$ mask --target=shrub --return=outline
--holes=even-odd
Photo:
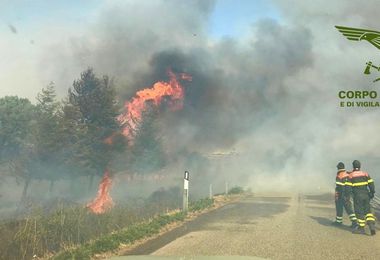
[[[230,194],[239,194],[244,193],[244,189],[242,187],[236,186],[232,188],[227,192]]]

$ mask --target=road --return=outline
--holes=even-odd
[[[351,234],[348,218],[345,217],[343,228],[330,225],[335,216],[335,212],[332,195],[298,195],[278,196],[274,197],[259,195],[251,196],[208,213],[172,231],[137,248],[128,254],[135,255],[170,256],[184,256],[188,257],[199,256],[252,256],[269,259],[380,259],[380,233],[376,236]]]

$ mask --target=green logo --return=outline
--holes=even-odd
[[[356,28],[347,27],[339,26],[335,26],[343,35],[347,37],[347,39],[355,41],[360,41],[365,40],[374,46],[378,49],[380,49],[380,32],[371,30]],[[371,74],[371,69],[375,69],[380,72],[380,66],[377,66],[373,65],[371,61],[367,61],[365,69],[363,73],[367,75]],[[380,80],[380,78],[376,78],[373,82],[376,82]]]

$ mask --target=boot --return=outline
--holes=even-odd
[[[359,226],[353,230],[352,233],[355,234],[363,234],[364,236],[365,232],[364,227],[361,227]]]
[[[333,221],[332,224],[333,225],[338,226],[342,226],[342,222]]]
[[[353,221],[351,225],[352,230],[353,229],[356,229],[358,227],[358,223],[355,221]]]
[[[369,223],[369,227],[371,235],[372,236],[376,235],[376,231],[375,226],[372,222],[370,225]]]

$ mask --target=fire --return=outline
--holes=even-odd
[[[137,123],[141,120],[142,114],[145,109],[145,103],[148,101],[152,101],[155,106],[159,106],[164,96],[170,97],[169,107],[173,110],[177,110],[182,108],[183,106],[184,91],[178,79],[190,81],[193,79],[190,75],[183,73],[178,74],[178,78],[169,68],[168,72],[169,80],[168,82],[163,81],[155,82],[151,88],[146,88],[137,92],[131,101],[125,102],[124,111],[118,118],[118,120],[123,127],[123,135],[131,140],[133,137],[130,132],[136,130]],[[99,185],[97,197],[86,206],[95,214],[101,214],[113,207],[114,204],[109,194],[112,182],[108,171],[106,170],[102,180]],[[104,143],[108,145],[112,145],[114,140],[113,140],[117,133],[115,133],[104,139]]]
[[[110,189],[111,187],[112,181],[109,175],[109,172],[106,170],[103,177],[101,182],[100,182],[97,195],[95,199],[86,206],[94,213],[97,214],[101,214],[103,213],[109,209],[114,205],[113,201],[109,194]]]
[[[136,130],[137,123],[141,120],[142,113],[144,110],[146,101],[152,101],[154,105],[158,106],[161,102],[164,96],[169,96],[171,101],[169,105],[172,110],[177,110],[182,108],[183,104],[184,92],[183,88],[178,80],[177,76],[169,69],[167,73],[169,77],[169,82],[161,81],[154,83],[151,88],[146,88],[137,92],[131,101],[127,101],[124,106],[124,111],[118,118],[119,122],[124,126],[123,130],[123,134],[127,137],[131,138],[131,131]],[[179,75],[179,79],[190,81],[193,79],[189,74],[181,73]]]

